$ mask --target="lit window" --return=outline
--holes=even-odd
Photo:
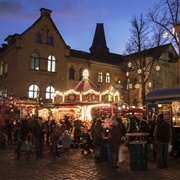
[[[5,88],[3,94],[4,97],[7,97],[7,88]]]
[[[39,70],[39,55],[37,53],[33,53],[31,59],[31,69],[38,70]]]
[[[31,98],[38,98],[39,96],[39,87],[36,85],[34,84],[29,87],[29,92],[28,97]]]
[[[74,79],[75,70],[74,69],[72,65],[70,69],[69,67],[69,79]]]
[[[121,80],[119,80],[118,79],[117,84],[121,84]]]
[[[3,75],[3,61],[1,61],[0,64],[0,75]]]
[[[3,96],[3,92],[1,87],[0,89],[0,98],[4,97]]]
[[[46,89],[46,99],[52,99],[55,92],[55,90],[52,86],[48,86]]]
[[[41,35],[39,31],[36,35],[36,43],[41,43]]]
[[[110,74],[108,73],[106,73],[106,83],[110,83]]]
[[[54,56],[50,55],[48,58],[48,65],[47,70],[50,72],[55,72],[56,63],[55,59],[56,60]]]
[[[98,72],[98,82],[102,82],[103,81],[103,77],[102,72]]]

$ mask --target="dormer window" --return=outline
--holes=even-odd
[[[53,37],[51,35],[49,38],[48,36],[47,44],[52,46],[53,44]]]
[[[36,35],[36,43],[41,43],[41,35],[39,31]]]

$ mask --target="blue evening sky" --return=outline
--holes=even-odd
[[[16,33],[21,34],[30,26],[40,17],[40,8],[46,8],[52,10],[51,16],[55,24],[66,43],[68,45],[73,49],[89,52],[89,48],[91,47],[93,39],[96,26],[97,23],[104,23],[104,27],[107,45],[110,51],[111,52],[119,54],[122,54],[125,49],[125,45],[128,40],[130,36],[130,25],[129,21],[132,19],[133,15],[139,15],[142,13],[146,14],[148,10],[153,8],[161,0],[0,0],[0,44],[6,43],[3,41],[8,35],[12,35]]]

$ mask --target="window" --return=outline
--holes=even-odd
[[[46,99],[52,99],[55,92],[55,90],[52,86],[48,86],[46,89]]]
[[[51,55],[48,57],[48,65],[47,70],[50,72],[55,72],[55,68],[56,64],[55,57]]]
[[[47,44],[52,46],[53,44],[53,39],[52,34],[49,38],[48,36]]]
[[[31,69],[38,70],[39,70],[39,55],[37,53],[33,53],[31,59]]]
[[[41,43],[41,35],[39,31],[36,35],[36,43]]]
[[[0,64],[0,75],[3,75],[3,61],[1,61]]]
[[[103,77],[102,72],[98,72],[98,82],[101,82],[99,83],[103,82]]]
[[[106,73],[106,83],[110,83],[110,74],[108,73]]]
[[[38,98],[39,96],[39,87],[36,85],[34,84],[29,87],[29,92],[28,97],[31,98]]]
[[[5,62],[4,67],[4,73],[7,73],[8,71],[8,62]]]
[[[69,79],[74,79],[75,70],[74,69],[72,65],[70,69],[69,67]]]
[[[4,97],[7,97],[7,88],[5,88],[3,94]]]
[[[80,81],[83,77],[83,70],[85,69],[81,68],[79,71],[79,79]]]

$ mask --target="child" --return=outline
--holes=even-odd
[[[81,144],[82,151],[80,152],[83,154],[85,150],[89,155],[91,152],[92,147],[93,149],[92,144],[92,140],[90,136],[88,128],[84,128],[84,131],[82,135],[83,143],[84,144]]]
[[[68,154],[69,152],[70,146],[72,139],[70,135],[67,130],[65,130],[61,139],[63,147],[65,153]]]

